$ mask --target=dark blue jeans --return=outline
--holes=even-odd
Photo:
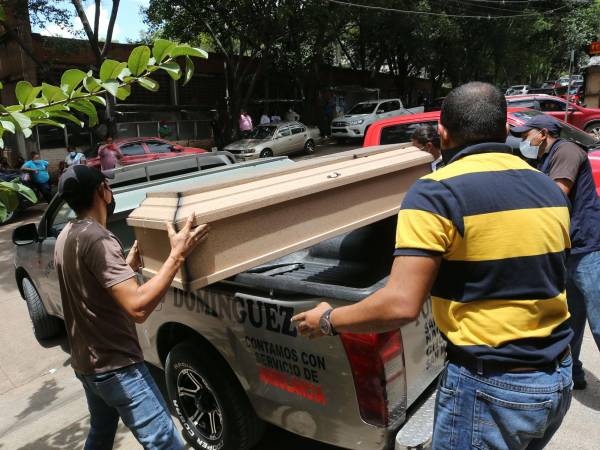
[[[559,427],[570,405],[572,393],[571,369],[572,365],[571,357],[567,355],[555,368],[544,371],[531,371],[482,374],[454,364],[449,363],[440,380],[436,401],[432,450],[462,450],[474,448],[488,450],[503,450],[540,449],[544,447]]]
[[[574,333],[571,343],[573,358],[573,379],[578,381],[585,379],[582,364],[579,360],[585,327],[586,316],[595,342],[600,351],[600,251],[580,255],[573,255],[569,258],[568,265],[567,298],[571,318],[571,326]]]
[[[119,416],[145,449],[178,450],[184,448],[183,443],[175,426],[159,390],[146,367],[142,362],[118,370],[94,375],[77,375],[84,387],[90,413],[90,428],[85,445],[84,450],[112,450],[118,424]]]

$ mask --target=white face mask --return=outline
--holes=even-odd
[[[531,145],[531,138],[523,141],[519,145],[519,149],[521,153],[525,158],[532,159],[537,159],[539,152],[539,145],[537,146]]]

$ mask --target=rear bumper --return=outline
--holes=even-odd
[[[436,390],[432,389],[428,396],[418,402],[420,403],[399,431],[395,439],[395,450],[404,450],[431,449],[432,441]]]

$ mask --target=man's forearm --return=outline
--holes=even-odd
[[[412,302],[405,298],[401,292],[386,286],[365,299],[355,304],[334,309],[331,315],[331,323],[338,332],[366,333],[375,332],[383,332],[397,329],[406,324],[415,320],[420,312],[424,299],[416,299]]]
[[[170,255],[157,274],[145,283],[138,287],[137,291],[138,295],[138,304],[137,308],[144,320],[155,309],[167,292],[176,274],[183,264],[185,259],[182,256]]]

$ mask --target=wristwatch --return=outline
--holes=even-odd
[[[331,322],[330,318],[333,308],[331,308],[324,312],[319,321],[320,331],[325,335],[329,336],[333,336],[338,335],[338,333],[333,326]]]

